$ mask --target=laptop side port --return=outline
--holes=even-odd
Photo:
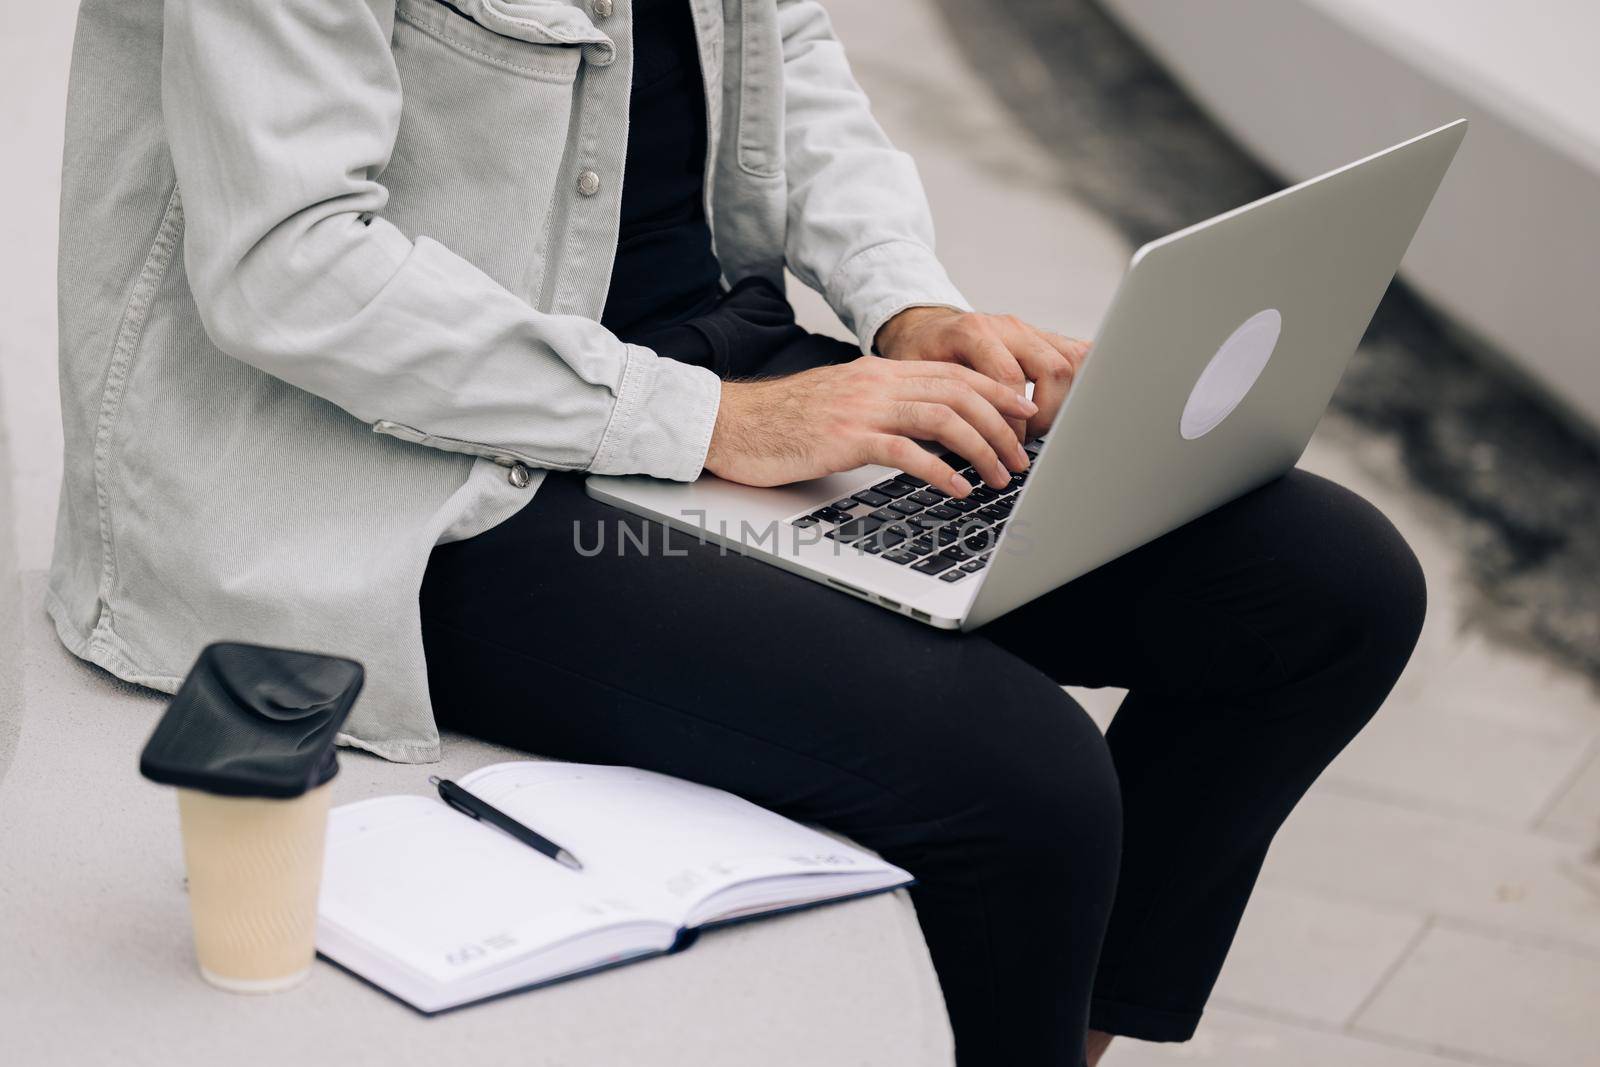
[[[831,584],[843,590],[856,596],[870,601],[874,598],[872,594],[831,577],[826,580]]]
[[[880,595],[877,598],[880,603],[892,609],[897,610],[901,607],[899,602],[891,598]]]
[[[929,622],[933,621],[931,615],[927,612],[912,608],[909,613],[918,621]]]

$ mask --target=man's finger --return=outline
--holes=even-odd
[[[918,362],[904,365],[907,377],[920,377],[954,379],[970,388],[989,401],[1008,419],[1028,419],[1037,413],[1037,405],[1022,392],[962,364],[939,362]]]
[[[1027,468],[1030,460],[1010,427],[1009,423],[989,399],[958,381],[950,380],[922,379],[921,398],[948,406],[975,428],[983,435],[1008,470],[1019,472]]]
[[[1027,376],[1025,370],[1009,347],[998,338],[982,337],[969,344],[965,350],[966,361],[968,366],[1020,395],[1025,395]],[[1026,418],[1010,420],[1012,430],[1021,442],[1025,432]]]
[[[907,437],[893,434],[878,434],[868,440],[866,450],[866,461],[899,469],[924,481],[933,486],[958,498],[967,497],[974,487],[938,455],[920,446]]]
[[[1049,331],[1039,330],[1038,333],[1072,363],[1075,372],[1080,371],[1092,347],[1091,342],[1066,336]]]
[[[952,408],[943,404],[920,401],[903,401],[894,406],[892,432],[922,440],[934,441],[968,460],[987,483],[998,489],[1009,483],[1011,474],[988,440],[970,423]]]
[[[1049,428],[1064,401],[1075,375],[1075,366],[1066,354],[1056,347],[1040,332],[1020,322],[1006,332],[1006,339],[1034,386],[1033,398],[1039,410],[1028,422],[1028,436],[1036,436]]]

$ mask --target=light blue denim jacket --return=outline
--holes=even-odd
[[[431,547],[486,530],[528,503],[546,468],[691,479],[700,474],[720,396],[714,375],[622,342],[599,324],[615,252],[632,67],[631,0],[107,0],[83,0],[75,43],[66,128],[59,283],[65,474],[47,607],[67,648],[124,678],[171,692],[207,641],[244,640],[350,655],[366,665],[368,682],[342,740],[403,762],[437,759],[438,741],[428,698],[417,597]],[[709,117],[706,205],[726,283],[757,274],[781,285],[784,266],[823,295],[869,351],[876,330],[895,312],[916,304],[966,305],[933,255],[930,215],[911,160],[891,147],[871,115],[822,8],[812,0],[692,0]],[[533,610],[627,612],[627,603],[534,606]],[[628,671],[628,648],[614,648],[618,674]]]

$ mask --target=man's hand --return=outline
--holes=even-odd
[[[846,364],[822,367],[777,379],[723,382],[721,402],[705,464],[706,469],[722,478],[750,485],[767,486],[790,483],[874,463],[901,469],[956,497],[964,497],[974,488],[944,460],[913,442],[931,440],[966,458],[990,485],[999,489],[1029,461],[1007,421],[1033,418],[1038,408],[1019,392],[966,367],[940,362],[895,362],[867,355]]]
[[[875,340],[877,351],[891,359],[947,362],[968,366],[1020,394],[1026,381],[1034,383],[1033,399],[1039,410],[1025,422],[1016,419],[1011,425],[1019,435],[1034,436],[1049,428],[1088,353],[1090,344],[1033,327],[1012,316],[962,312],[946,307],[915,307],[899,312],[879,330]]]

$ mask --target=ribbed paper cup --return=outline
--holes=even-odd
[[[240,993],[268,993],[290,988],[308,976],[314,957],[315,926],[331,787],[327,783],[290,799],[224,796],[182,788],[177,790],[196,948],[201,975],[216,987]]]

